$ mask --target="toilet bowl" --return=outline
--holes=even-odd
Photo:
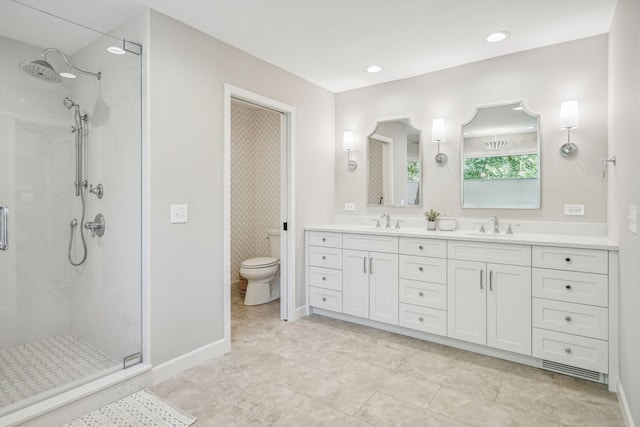
[[[263,304],[274,300],[280,297],[279,250],[279,230],[268,230],[268,237],[270,241],[271,257],[258,257],[249,259],[242,262],[239,272],[241,276],[247,279],[247,286],[244,300],[244,304],[248,306]]]

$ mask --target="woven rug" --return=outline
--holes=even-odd
[[[121,399],[63,425],[60,427],[137,427],[142,426],[175,427],[184,427],[191,426],[197,418],[187,414],[165,402],[147,390],[142,390],[131,395]]]

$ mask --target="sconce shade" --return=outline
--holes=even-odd
[[[578,103],[575,99],[570,101],[565,101],[561,103],[560,118],[560,129],[571,129],[579,127],[579,118]]]
[[[354,148],[354,135],[352,131],[344,131],[343,140],[343,150],[346,151],[352,151]]]
[[[435,142],[443,142],[445,139],[445,126],[444,119],[442,118],[437,118],[433,120],[432,131],[432,140]]]

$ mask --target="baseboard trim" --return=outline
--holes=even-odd
[[[153,367],[152,372],[152,384],[156,384],[176,375],[207,360],[222,356],[230,351],[230,341],[222,339],[196,349],[190,352]]]
[[[303,317],[307,316],[308,310],[307,304],[303,306],[299,307],[296,308],[295,313],[295,319],[293,320],[297,320]]]
[[[626,396],[623,387],[622,383],[618,377],[617,382],[617,391],[619,404],[622,412],[626,427],[635,427],[635,423],[634,423]]]

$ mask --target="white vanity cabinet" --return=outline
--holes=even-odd
[[[448,304],[448,337],[531,356],[531,272],[530,261],[531,247],[527,245],[518,245],[449,241],[449,249],[447,294]],[[518,265],[483,262],[483,260],[500,261],[504,254],[507,261]]]
[[[394,325],[398,325],[398,238],[394,236],[374,236],[350,234],[343,234],[343,313]]]
[[[342,259],[342,234],[340,233],[314,231],[309,233],[308,252],[309,301],[311,305],[332,311],[342,312]]]

